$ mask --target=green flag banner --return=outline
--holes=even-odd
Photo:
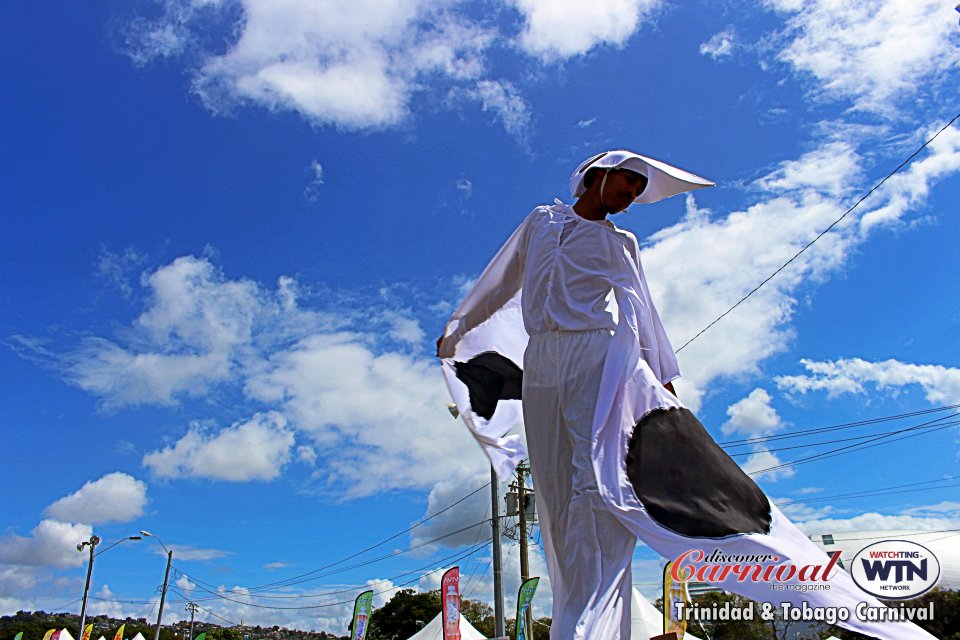
[[[23,634],[22,630],[21,632],[18,632],[14,638],[14,640],[22,640]]]
[[[204,632],[199,634],[198,634],[195,639],[196,640],[205,640],[206,636],[206,632]]]
[[[351,627],[351,640],[364,640],[366,635],[369,624],[369,620],[372,610],[373,590],[362,592],[356,599]]]
[[[526,624],[526,614],[531,605],[535,593],[539,583],[539,577],[534,577],[525,581],[521,586],[518,593],[517,610],[517,615],[515,627],[515,640],[526,640],[530,637]]]

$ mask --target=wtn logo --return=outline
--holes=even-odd
[[[855,556],[851,565],[851,574],[857,585],[866,592],[884,599],[906,599],[916,597],[934,586],[939,578],[940,570],[939,562],[935,555],[923,546],[906,540],[889,540],[872,544],[863,549]]]
[[[865,559],[861,559],[864,571],[868,581],[880,580],[888,582],[891,570],[895,571],[894,582],[899,583],[907,580],[919,579],[924,581],[928,579],[928,563],[926,559],[921,560],[919,565],[909,560],[881,560],[869,561]]]

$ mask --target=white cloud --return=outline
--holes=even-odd
[[[894,103],[917,95],[919,90],[940,83],[950,70],[960,67],[960,48],[955,37],[957,17],[950,4],[935,0],[869,0],[861,2],[837,2],[833,0],[815,0],[800,3],[795,0],[767,0],[767,4],[775,10],[790,15],[785,32],[781,35],[784,46],[777,56],[800,72],[811,74],[818,83],[820,93],[828,98],[852,100],[858,109],[893,114]]]
[[[210,548],[200,548],[183,545],[171,545],[170,549],[174,552],[174,557],[180,561],[200,561],[200,562],[218,559],[232,555],[231,553],[223,550]],[[165,557],[166,555],[162,550],[154,548],[154,552]]]
[[[278,477],[284,466],[289,462],[294,442],[294,434],[287,426],[287,420],[277,412],[254,415],[249,421],[235,424],[210,436],[200,427],[195,425],[174,445],[146,454],[142,462],[158,478],[172,478],[195,477],[229,481],[270,480]]]
[[[905,214],[920,204],[928,195],[932,185],[951,174],[960,171],[960,130],[955,126],[943,131],[928,147],[930,153],[922,156],[913,162],[907,170],[893,176],[884,186],[886,198],[886,203],[864,214],[860,221],[861,233],[866,234],[877,227],[895,225],[900,223]],[[932,137],[943,125],[939,125],[919,133],[926,139]]]
[[[736,433],[743,434],[751,438],[776,433],[782,426],[780,416],[770,404],[771,398],[768,392],[760,387],[752,391],[748,396],[728,407],[727,412],[729,419],[721,429],[726,436]]]
[[[235,104],[252,103],[269,108],[295,111],[311,122],[353,129],[393,127],[408,118],[411,99],[428,77],[447,83],[478,79],[485,68],[484,53],[495,37],[484,26],[457,14],[454,1],[402,0],[394,2],[335,0],[321,4],[270,0],[243,0],[239,6],[204,0],[167,1],[165,17],[154,21],[132,20],[126,37],[128,54],[139,64],[159,57],[175,56],[196,47],[203,29],[209,29],[214,15],[233,23],[224,30],[235,33],[225,52],[203,53],[193,90],[215,111],[229,110]]]
[[[794,467],[787,467],[777,468],[784,462],[775,454],[763,447],[757,447],[756,449],[741,466],[746,473],[752,476],[754,480],[765,480],[773,482],[781,478],[787,478],[792,477],[795,473]]]
[[[88,555],[77,551],[77,544],[90,538],[93,528],[87,524],[69,524],[50,519],[43,519],[32,531],[30,536],[6,535],[0,539],[0,563],[33,566],[49,566],[63,569],[82,566]]]
[[[460,191],[464,199],[468,199],[472,196],[473,190],[473,185],[471,181],[465,178],[456,181],[456,187],[458,191]]]
[[[700,54],[708,56],[714,59],[718,59],[730,56],[733,52],[735,45],[736,34],[733,28],[729,28],[715,34],[706,42],[701,44],[699,50]]]
[[[778,169],[758,181],[756,186],[774,193],[794,192],[811,189],[834,198],[845,197],[859,185],[861,176],[860,158],[850,143],[834,141],[805,154],[797,160],[784,162]]]
[[[80,522],[92,524],[99,524],[111,522],[127,522],[142,515],[147,502],[147,487],[145,483],[124,473],[114,472],[94,481],[87,482],[77,491],[56,501],[45,510],[45,514],[57,520],[65,522]]]
[[[311,202],[316,202],[319,198],[319,189],[324,183],[324,172],[322,164],[318,161],[314,159],[306,169],[311,178],[309,183],[304,190],[304,197]]]
[[[699,211],[692,196],[688,196],[688,214],[679,222],[651,236],[641,254],[654,299],[677,349],[788,261],[815,236],[842,216],[844,209],[837,199],[851,185],[863,191],[863,157],[849,144],[830,140],[795,160],[784,162],[754,183],[758,201],[743,209],[720,216]],[[957,132],[950,128],[905,171],[903,181],[890,181],[741,305],[679,353],[684,377],[677,389],[686,404],[696,410],[711,381],[721,377],[758,374],[760,361],[786,349],[794,334],[789,322],[802,289],[838,273],[851,253],[868,238],[859,221],[877,218],[871,232],[896,224],[924,205],[933,185],[960,170],[957,164]],[[896,215],[877,219],[878,213],[900,201],[909,204],[898,208]]]
[[[874,512],[868,512],[849,518],[821,518],[798,522],[797,526],[806,533],[874,531],[895,530],[924,531],[933,531],[954,530],[960,527],[960,518],[955,511],[951,517],[904,514],[887,515]]]
[[[662,0],[596,0],[592,2],[584,2],[580,0],[509,0],[524,16],[524,26],[518,40],[520,47],[525,51],[546,61],[550,61],[581,55],[600,45],[622,46],[637,30],[642,22],[649,19],[654,10],[662,5]]]
[[[269,358],[269,362],[247,380],[247,394],[262,402],[279,403],[293,425],[315,441],[318,450],[332,452],[323,461],[320,478],[329,486],[347,487],[346,497],[370,494],[392,488],[424,487],[463,469],[485,468],[484,459],[463,426],[452,420],[446,410],[448,396],[434,359],[374,349],[363,334],[341,333],[315,333]]]
[[[124,346],[100,337],[90,337],[84,340],[80,349],[62,358],[67,378],[81,388],[101,397],[107,407],[146,404],[174,404],[180,395],[202,395],[215,385],[229,380],[234,373],[235,355],[251,343],[255,327],[265,317],[275,313],[275,307],[257,285],[247,280],[229,281],[207,260],[186,256],[141,277],[142,285],[147,289],[149,300],[147,307],[127,333]]]
[[[418,321],[405,313],[394,311],[389,311],[384,314],[384,319],[388,322],[389,326],[388,335],[396,341],[415,346],[423,342],[425,335]]]
[[[528,105],[512,83],[508,81],[479,80],[473,89],[467,92],[468,96],[481,102],[483,111],[493,113],[502,123],[507,132],[516,138],[522,140],[526,134],[531,122],[531,113]]]
[[[771,405],[771,398],[768,392],[761,388],[757,388],[744,398],[728,407],[727,412],[729,420],[722,425],[722,432],[726,435],[738,434],[751,438],[771,435],[781,430],[784,426],[778,413]],[[775,481],[779,479],[793,476],[795,472],[792,467],[776,468],[784,462],[774,453],[768,450],[765,445],[758,443],[748,445],[752,451],[741,466],[745,472],[753,476],[755,480]],[[740,459],[747,451],[737,451],[730,454]]]
[[[814,361],[805,359],[801,361],[808,375],[780,376],[775,379],[780,388],[790,392],[803,393],[814,391],[825,391],[831,396],[847,393],[858,394],[865,393],[869,384],[881,390],[895,389],[912,385],[921,385],[929,402],[935,405],[960,403],[960,369],[934,365],[921,365],[906,363],[893,359],[873,363],[856,357],[833,361]]]
[[[424,518],[433,515],[460,500],[471,491],[479,487],[484,487],[480,491],[433,518],[425,524],[417,528],[411,539],[411,544],[416,545],[442,537],[443,539],[426,548],[426,551],[434,551],[438,548],[454,548],[471,546],[491,537],[492,528],[489,519],[492,513],[489,469],[485,472],[480,471],[467,477],[460,476],[436,483],[430,491]],[[505,510],[501,503],[500,510],[502,515]],[[501,488],[501,502],[505,493]],[[478,526],[470,526],[480,522]]]

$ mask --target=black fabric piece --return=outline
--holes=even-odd
[[[521,399],[522,379],[523,371],[514,362],[498,353],[490,351],[482,353],[465,362],[453,362],[457,376],[468,388],[471,407],[474,413],[488,420],[492,418],[499,400]]]
[[[771,509],[767,497],[751,478],[720,448],[697,419],[688,409],[655,410],[643,418],[636,426],[630,441],[626,461],[627,474],[637,497],[655,521],[674,532],[691,537],[716,538],[745,533],[769,533],[771,519]]]

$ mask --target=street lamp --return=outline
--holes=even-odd
[[[162,616],[167,588],[170,569],[171,567],[173,551],[167,548],[159,537],[142,529],[140,532],[143,536],[151,537],[157,540],[167,553],[167,562],[164,580],[162,588],[157,621],[154,636],[154,640],[159,640]]]
[[[83,631],[85,623],[86,607],[88,594],[91,578],[94,559],[95,555],[102,553],[127,540],[133,540],[137,541],[141,540],[141,536],[132,536],[121,539],[99,552],[95,552],[95,548],[101,541],[101,537],[92,534],[89,540],[80,542],[76,546],[78,552],[82,552],[85,547],[89,546],[89,556],[88,567],[82,601],[82,606],[80,620],[79,632],[77,636],[77,640],[82,640]]]

